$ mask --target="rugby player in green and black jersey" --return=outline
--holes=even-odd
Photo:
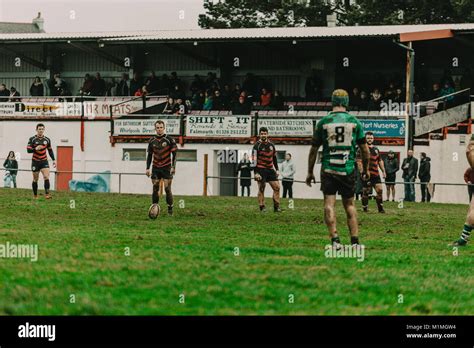
[[[158,215],[159,213],[159,197],[160,181],[163,180],[164,184],[164,188],[166,195],[166,200],[168,207],[168,214],[173,216],[173,197],[171,189],[172,179],[175,173],[177,144],[174,139],[166,134],[164,121],[159,120],[155,122],[155,130],[157,134],[149,140],[146,170],[146,175],[152,179],[153,186],[152,201],[152,208],[158,208]],[[152,170],[149,169],[152,164]]]
[[[33,154],[31,168],[33,176],[32,188],[34,197],[34,199],[38,199],[38,187],[39,173],[41,172],[44,180],[45,198],[50,200],[51,196],[49,191],[50,187],[50,183],[49,179],[50,171],[46,151],[53,161],[53,167],[56,168],[56,162],[50,139],[44,135],[45,129],[44,124],[39,123],[36,127],[37,134],[29,139],[27,146],[27,152]]]
[[[259,190],[258,191],[258,201],[261,213],[266,211],[264,193],[267,181],[273,190],[273,198],[274,212],[281,212],[280,203],[280,185],[278,180],[279,170],[277,161],[275,145],[268,139],[268,129],[262,126],[259,130],[259,139],[253,147],[252,156],[252,162],[254,173],[254,178],[258,183]]]
[[[369,166],[369,151],[362,126],[358,119],[347,112],[349,101],[348,93],[344,90],[338,89],[332,93],[332,101],[333,111],[319,121],[315,130],[309,155],[306,183],[309,186],[316,181],[313,171],[319,147],[322,146],[321,189],[324,195],[324,216],[333,248],[338,248],[342,247],[336,227],[336,217],[335,210],[336,194],[340,193],[347,218],[347,222],[350,232],[352,245],[359,245],[357,213],[354,203],[355,179],[355,159],[357,145],[361,149],[362,167],[362,177],[366,180],[370,179]]]

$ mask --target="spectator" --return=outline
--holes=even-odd
[[[414,152],[413,150],[408,150],[407,156],[404,160],[402,164],[403,175],[405,190],[405,196],[404,201],[415,202],[415,187],[414,183],[417,175],[418,169],[418,160],[413,156]]]
[[[188,114],[188,107],[186,104],[183,99],[177,99],[177,101],[175,105],[175,113],[182,115]]]
[[[443,87],[440,92],[440,96],[444,97],[445,96],[449,95],[455,92],[454,88],[447,82],[443,85]],[[454,96],[450,96],[446,98],[446,101],[450,101],[454,99]]]
[[[204,82],[197,73],[196,75],[195,73],[194,78],[190,85],[191,96],[193,96],[198,93],[205,88],[205,86]]]
[[[169,97],[168,96],[167,102],[162,112],[164,114],[171,114],[176,110],[175,107],[175,103],[173,98]]]
[[[116,81],[117,80],[113,77],[110,82],[106,84],[106,88],[107,92],[106,93],[107,96],[117,96],[118,84]]]
[[[360,98],[361,100],[359,89],[356,87],[354,87],[351,94],[350,93],[349,100],[350,104],[353,110],[359,110],[361,102]]]
[[[205,98],[204,93],[203,91],[199,91],[199,92],[194,94],[192,97],[191,102],[191,106],[192,110],[202,110]]]
[[[208,72],[207,77],[204,83],[206,90],[209,89],[213,90],[217,88],[219,88],[216,74],[211,72]]]
[[[384,160],[384,165],[386,173],[385,183],[387,190],[387,198],[386,202],[390,200],[390,192],[392,192],[392,201],[395,201],[395,191],[396,173],[400,170],[399,164],[394,152],[390,150],[387,156]]]
[[[438,83],[434,83],[432,86],[432,89],[429,94],[429,100],[437,99],[438,98],[441,96],[440,85]]]
[[[138,90],[142,88],[143,84],[143,82],[139,74],[140,73],[135,72],[133,75],[133,79],[130,82],[130,95],[134,96],[137,91]]]
[[[205,93],[205,100],[203,106],[203,110],[213,110],[213,97],[210,90],[207,90]]]
[[[0,102],[7,102],[9,101],[10,93],[5,84],[1,84],[0,87]]]
[[[156,76],[154,71],[151,71],[150,76],[146,79],[145,83],[147,90],[149,93],[150,94],[157,94],[159,87],[159,81],[157,77]]]
[[[181,88],[179,84],[175,84],[174,86],[173,84],[173,88],[169,95],[174,99],[185,99],[185,94],[183,90]]]
[[[239,98],[239,103],[234,105],[232,109],[232,114],[235,115],[249,115],[251,111],[251,107],[249,103],[246,102],[246,99],[244,95],[241,95]]]
[[[86,74],[85,76],[83,85],[80,92],[87,96],[92,95],[93,87],[94,83],[92,77],[89,75],[91,74]]]
[[[174,87],[175,86],[177,85],[181,91],[182,87],[182,82],[180,78],[178,76],[176,72],[172,72],[171,75],[169,82],[169,85]],[[183,93],[184,95],[184,92]]]
[[[67,91],[67,85],[65,81],[65,80],[62,79],[60,74],[59,73],[55,73],[53,77],[53,83],[52,90],[54,94],[51,95],[56,96],[60,96],[61,94],[61,92]]]
[[[397,88],[394,96],[393,101],[397,103],[404,103],[405,101],[405,96],[401,88]]]
[[[469,202],[471,202],[474,191],[474,170],[470,167],[468,167],[465,172],[464,175],[464,180],[467,185],[468,183],[468,190],[469,198]]]
[[[388,102],[388,100],[393,100],[394,95],[395,97],[396,91],[395,84],[392,82],[390,82],[388,87],[385,91],[384,95],[384,99]]]
[[[282,180],[283,190],[283,198],[286,198],[287,192],[288,194],[289,199],[293,199],[293,195],[292,188],[294,180],[294,176],[296,172],[295,166],[292,160],[292,157],[290,153],[286,153],[285,160],[282,164],[281,167]]]
[[[232,91],[230,90],[230,86],[227,84],[225,84],[223,89],[221,92],[222,99],[223,105],[224,110],[230,110],[231,101],[232,97]]]
[[[244,153],[243,159],[239,162],[236,175],[240,172],[240,180],[241,192],[241,196],[244,196],[244,190],[246,187],[247,191],[247,196],[250,196],[251,176],[251,163],[249,159],[248,153]]]
[[[143,85],[142,88],[136,91],[134,96],[136,97],[140,97],[147,96],[148,94],[147,86],[145,85]]]
[[[420,157],[420,164],[419,168],[418,177],[420,180],[421,192],[422,198],[421,202],[430,202],[431,198],[431,196],[430,191],[428,187],[429,185],[428,184],[431,178],[430,171],[430,158],[423,152],[421,152]]]
[[[272,94],[265,88],[263,88],[261,94],[260,98],[260,102],[261,106],[265,107],[269,107],[271,105],[272,99]]]
[[[365,91],[361,91],[360,96],[360,101],[359,110],[368,111],[369,109],[369,100],[366,92]]]
[[[121,81],[118,83],[117,90],[117,96],[129,96],[130,94],[130,83],[128,74],[124,73],[123,72]]]
[[[20,93],[16,90],[16,88],[12,86],[10,89],[10,97],[9,101],[12,102],[19,102],[22,100],[18,97],[20,97]]]
[[[17,188],[16,178],[18,170],[18,163],[16,159],[14,151],[10,151],[5,161],[4,162],[3,166],[6,170],[5,172],[4,183],[4,187],[7,188],[11,188],[11,184],[13,183],[13,188]]]
[[[231,103],[234,104],[238,104],[239,102],[239,98],[241,94],[242,90],[241,85],[239,84],[235,84],[234,89],[232,93],[232,98]]]
[[[212,110],[224,110],[224,102],[219,89],[214,91],[213,105]]]
[[[30,95],[33,96],[44,96],[44,87],[39,76],[36,76],[35,79],[30,88]]]
[[[105,80],[101,78],[101,74],[98,72],[97,72],[94,80],[93,81],[93,86],[91,95],[96,96],[105,96],[106,92],[106,85]]]
[[[284,110],[284,99],[281,92],[278,90],[276,90],[272,99],[271,103],[271,107],[275,110]]]
[[[375,88],[371,94],[370,96],[369,105],[369,110],[372,111],[379,111],[380,109],[380,105],[382,101],[382,96],[379,89],[377,88]]]

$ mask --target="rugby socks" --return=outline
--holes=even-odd
[[[33,194],[36,196],[37,196],[38,190],[38,183],[34,181],[32,183]]]
[[[167,192],[166,193],[166,201],[169,207],[173,207],[173,196],[171,192],[171,191]]]
[[[362,194],[362,206],[365,212],[366,210],[367,212],[368,206],[368,195],[364,194]]]
[[[471,232],[473,228],[474,227],[466,224],[464,224],[463,230],[461,234],[460,240],[463,240],[466,244],[469,241]]]
[[[383,205],[383,201],[382,197],[377,196],[376,199],[376,201],[378,209],[379,212],[384,211]]]
[[[45,179],[47,180],[44,180],[44,185],[45,193],[48,194],[49,194],[50,184],[50,183],[49,179]]]
[[[351,236],[351,243],[352,245],[357,244],[359,244],[359,237],[357,236]]]
[[[153,185],[152,199],[152,203],[154,204],[158,204],[159,202],[159,185],[157,184],[155,185]]]

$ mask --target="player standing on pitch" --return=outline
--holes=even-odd
[[[173,216],[173,197],[171,189],[172,179],[175,173],[177,146],[175,140],[166,134],[164,121],[159,120],[155,122],[155,130],[157,134],[149,140],[148,150],[146,175],[152,179],[153,186],[152,201],[152,208],[154,207],[158,208],[158,215],[159,213],[159,195],[160,181],[164,180],[164,187],[166,195],[166,200],[168,207],[168,214]],[[152,169],[150,172],[150,167],[153,161]]]
[[[379,167],[385,180],[386,176],[384,164],[381,158],[379,149],[373,145],[374,137],[372,132],[366,132],[366,141],[370,152],[369,165],[370,178],[366,181],[362,180],[363,185],[362,198],[362,206],[364,212],[368,212],[368,208],[369,194],[374,187],[376,194],[376,201],[379,213],[385,213],[383,205],[383,186],[380,178]],[[359,148],[356,156],[359,173],[363,173],[363,167]]]
[[[355,179],[355,167],[356,145],[361,149],[362,165],[362,177],[366,180],[370,179],[369,167],[369,151],[361,124],[357,118],[349,114],[346,110],[349,104],[349,96],[345,90],[337,89],[332,93],[332,102],[333,110],[318,123],[313,137],[308,162],[308,174],[306,180],[306,184],[311,187],[311,183],[315,183],[315,177],[313,171],[319,147],[323,145],[321,176],[321,189],[324,195],[325,220],[333,247],[338,249],[342,247],[336,227],[336,216],[335,212],[336,192],[342,196],[342,201],[346,214],[352,245],[359,245],[357,213],[354,203]]]
[[[459,239],[452,244],[452,246],[463,246],[467,245],[468,241],[469,241],[471,232],[474,228],[474,199],[472,199],[469,207],[466,219],[464,225],[463,230]],[[474,135],[472,135],[469,143],[466,150],[466,154],[468,162],[471,168],[474,169]]]
[[[50,186],[49,176],[50,172],[46,151],[48,151],[49,155],[53,161],[53,167],[56,168],[56,163],[54,153],[51,145],[51,141],[48,137],[44,136],[45,128],[44,124],[39,123],[36,127],[37,134],[29,139],[27,147],[27,152],[33,154],[31,168],[33,176],[32,188],[34,197],[34,199],[38,199],[38,185],[39,173],[41,172],[44,180],[45,198],[50,199],[52,198],[49,192]]]
[[[279,170],[277,161],[275,145],[268,139],[268,129],[265,127],[261,127],[259,131],[259,139],[254,145],[252,153],[252,157],[254,168],[254,178],[258,183],[258,201],[261,213],[266,211],[264,194],[266,183],[267,181],[273,190],[273,196],[274,212],[281,212],[280,205],[280,185],[278,180]]]

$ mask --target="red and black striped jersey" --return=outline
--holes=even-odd
[[[270,141],[265,142],[258,140],[255,144],[253,148],[253,154],[252,152],[254,164],[256,160],[256,167],[258,168],[273,169],[274,166],[277,171],[278,169],[278,165],[276,155],[276,149],[274,144]]]
[[[48,152],[50,156],[53,161],[55,160],[54,153],[52,148],[51,141],[48,137],[44,136],[40,137],[37,134],[29,139],[27,147],[27,153],[33,153],[32,160],[35,161],[47,161],[47,156],[46,152]],[[42,150],[36,150],[36,146],[42,146]]]
[[[148,149],[147,166],[148,170],[153,161],[153,167],[160,168],[170,166],[175,164],[177,145],[173,138],[165,134],[166,135],[160,136],[157,135],[152,137],[149,141]]]
[[[371,176],[376,176],[376,177],[380,176],[379,171],[379,166],[381,159],[380,152],[378,148],[374,146],[369,146],[370,155],[369,160],[369,172]],[[357,152],[357,161],[361,161],[361,157],[360,148]]]

